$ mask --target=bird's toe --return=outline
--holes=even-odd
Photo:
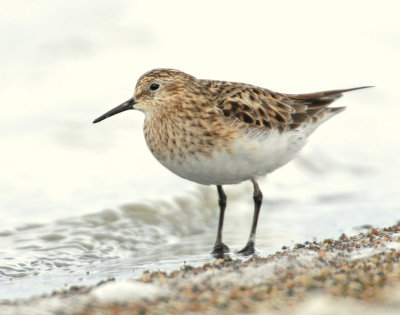
[[[229,247],[223,243],[220,243],[215,245],[212,252],[210,253],[216,258],[223,258],[226,253],[229,253]]]
[[[255,253],[254,242],[250,241],[249,241],[244,248],[237,252],[239,254],[244,255],[242,256],[247,256],[251,255]]]

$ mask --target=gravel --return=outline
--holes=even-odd
[[[281,251],[266,257],[254,256],[247,260],[233,260],[229,257],[212,261],[200,267],[193,267],[189,265],[169,273],[161,272],[144,272],[139,281],[118,282],[111,280],[100,283],[94,287],[82,286],[21,302],[10,301],[0,304],[1,314],[24,314],[28,312],[39,314],[151,314],[196,313],[209,314],[258,313],[333,314],[350,312],[354,314],[400,314],[400,223],[393,226],[385,228],[370,228],[365,232],[352,236],[342,235],[337,239],[327,239],[321,242],[308,242],[297,244],[292,248],[283,247]]]

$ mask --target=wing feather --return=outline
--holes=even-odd
[[[239,121],[249,125],[253,125],[268,130],[277,129],[282,132],[285,130],[296,129],[304,123],[311,121],[315,122],[324,117],[326,113],[340,112],[345,107],[327,107],[333,102],[342,96],[343,93],[364,88],[368,88],[368,86],[346,89],[342,89],[302,94],[287,94],[279,93],[266,89],[246,84],[221,81],[201,80],[203,86],[207,88],[213,101],[221,111],[226,119],[234,121]]]

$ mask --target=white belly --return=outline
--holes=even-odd
[[[262,176],[273,171],[293,159],[298,151],[304,146],[306,139],[304,132],[297,130],[281,134],[275,131],[265,135],[255,135],[247,134],[235,141],[230,154],[223,150],[218,152],[214,152],[211,157],[197,154],[196,158],[180,160],[166,160],[160,161],[164,166],[174,173],[188,180],[207,185],[211,184],[216,185],[235,184],[252,178]]]

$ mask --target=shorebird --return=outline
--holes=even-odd
[[[249,256],[255,252],[255,237],[258,219],[263,196],[256,179],[275,170],[292,160],[305,144],[308,137],[319,125],[345,109],[345,107],[327,107],[345,92],[366,88],[368,86],[345,89],[341,89],[305,94],[284,94],[248,84],[213,80],[202,80],[178,70],[170,69],[154,69],[142,75],[137,82],[133,97],[96,119],[95,123],[127,110],[136,109],[144,113],[144,136],[150,150],[157,160],[172,172],[188,180],[205,185],[216,185],[220,211],[217,235],[212,254],[217,257],[221,257],[230,250],[222,241],[222,230],[227,199],[222,186],[249,180],[253,183],[254,214],[249,238],[246,245],[238,253]]]

